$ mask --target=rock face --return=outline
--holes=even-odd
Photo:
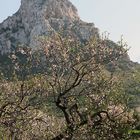
[[[51,31],[52,32],[56,32],[61,31],[63,30],[65,35],[71,35],[81,40],[87,40],[92,36],[99,36],[97,27],[95,28],[93,23],[88,23],[81,21],[77,13],[77,10],[72,4],[69,0],[21,0],[21,4],[20,8],[12,17],[8,17],[4,22],[0,24],[0,50],[1,54],[7,53],[12,51],[13,50],[14,50],[17,45],[27,45],[31,47],[37,47],[36,43],[37,37],[44,35],[49,35]]]

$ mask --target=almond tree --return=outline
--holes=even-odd
[[[71,139],[113,139],[127,139],[128,135],[127,134],[128,130],[131,126],[130,122],[133,122],[132,116],[128,112],[127,107],[124,103],[127,99],[122,87],[120,83],[121,79],[118,79],[118,76],[114,74],[116,72],[109,72],[105,69],[108,64],[112,64],[112,68],[116,66],[118,60],[125,55],[126,55],[126,51],[122,45],[115,47],[111,47],[107,46],[106,40],[99,40],[95,38],[83,44],[70,38],[65,39],[58,35],[54,35],[52,41],[52,38],[42,38],[41,46],[43,47],[44,53],[46,56],[45,60],[47,64],[48,69],[45,77],[49,84],[49,88],[48,91],[49,95],[53,96],[53,101],[58,109],[62,112],[66,125],[65,130],[52,140]],[[121,124],[124,120],[124,125]],[[83,137],[79,138],[80,134]]]

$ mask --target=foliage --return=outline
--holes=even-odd
[[[40,50],[35,51],[23,48],[10,55],[9,57],[13,64],[13,81],[8,81],[1,78],[0,87],[1,85],[0,92],[0,137],[8,139],[30,139],[45,140],[49,139],[56,140],[62,139],[75,140],[79,139],[82,140],[92,139],[103,140],[109,139],[120,140],[133,139],[129,131],[135,128],[135,125],[137,121],[133,114],[127,105],[128,99],[125,89],[122,82],[123,78],[113,71],[109,71],[105,68],[109,64],[116,65],[119,60],[126,54],[126,51],[122,45],[115,47],[108,47],[106,40],[101,40],[94,38],[83,44],[71,38],[62,38],[60,35],[56,34],[49,38],[43,37],[40,38]]]

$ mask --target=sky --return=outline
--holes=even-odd
[[[95,26],[99,28],[101,34],[102,33],[106,31],[111,34],[110,35],[110,39],[111,39],[116,42],[120,40],[121,36],[122,35],[123,35],[124,41],[127,42],[127,43],[130,48],[129,52],[130,58],[135,62],[139,62],[140,64],[140,7],[139,9],[140,4],[140,0],[69,0],[77,7],[79,15],[83,21],[90,22],[94,22]],[[10,16],[16,12],[19,8],[20,4],[20,0],[0,0],[0,22],[1,22],[9,16]]]

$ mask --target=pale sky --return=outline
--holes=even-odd
[[[140,0],[71,0],[73,4],[77,7],[78,11],[79,14],[82,20],[89,22],[93,22],[97,28],[98,27],[100,29],[100,33],[102,33],[106,31],[110,33],[110,39],[116,41],[120,40],[121,35],[123,35],[124,39],[131,48],[129,52],[129,53],[131,60],[132,60],[136,62],[140,62]],[[20,0],[0,0],[0,22],[1,22],[9,16],[10,16],[15,13],[18,9],[20,5]]]

